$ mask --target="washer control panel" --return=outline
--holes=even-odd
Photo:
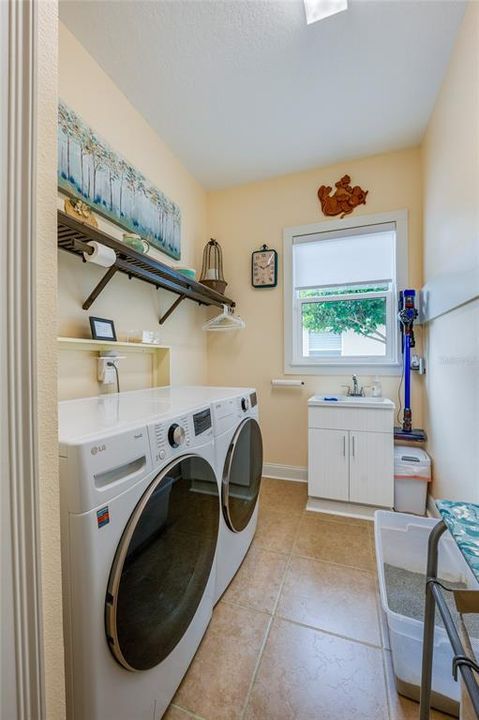
[[[212,439],[211,409],[207,408],[194,414],[168,419],[154,424],[149,427],[149,432],[153,463],[159,463],[191,450],[195,445],[201,445]]]

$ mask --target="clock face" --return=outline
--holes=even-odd
[[[252,283],[254,287],[274,287],[277,283],[277,254],[274,250],[268,249],[262,249],[264,250],[254,252],[252,255]]]

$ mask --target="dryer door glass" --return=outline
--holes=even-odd
[[[117,550],[111,571],[107,591],[105,620],[108,643],[115,658],[128,670],[146,670],[160,663],[175,647],[184,635],[201,601],[213,567],[219,527],[219,499],[217,480],[211,464],[198,456],[189,455],[178,459],[157,476],[138,503],[126,527]]]
[[[224,517],[230,529],[235,532],[241,532],[248,524],[253,514],[257,501],[260,487],[263,459],[262,438],[258,423],[252,418],[248,418],[241,423],[236,432],[229,448],[225,463],[222,488],[222,501]]]

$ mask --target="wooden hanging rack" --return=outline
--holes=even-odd
[[[165,264],[144,254],[137,252],[128,246],[96,228],[86,225],[58,209],[58,248],[79,256],[85,262],[83,254],[93,252],[89,242],[95,241],[114,250],[116,254],[116,261],[108,270],[81,306],[87,311],[117,272],[125,273],[130,279],[134,277],[162,289],[175,293],[179,296],[159,319],[159,323],[163,324],[184,299],[190,299],[201,305],[221,307],[226,304],[234,309],[235,302],[219,293],[189,278]]]

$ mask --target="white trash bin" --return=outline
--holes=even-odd
[[[431,459],[423,449],[405,446],[395,446],[394,451],[394,509],[398,512],[409,513],[417,515],[424,515],[426,511],[427,491],[431,476]]]
[[[375,511],[375,542],[381,606],[386,618],[394,671],[396,688],[400,694],[418,701],[420,692],[423,634],[423,608],[425,590],[421,588],[418,600],[421,611],[419,620],[405,606],[401,611],[397,605],[396,587],[391,583],[395,571],[406,571],[423,575],[425,580],[429,535],[432,529],[438,522],[438,518],[422,518],[386,511]],[[445,629],[439,626],[437,615],[434,642],[432,686],[432,706],[455,717],[459,715],[460,684],[454,681],[452,674],[453,652]],[[451,535],[447,532],[441,538],[439,548],[438,575],[446,583],[460,583],[472,590],[478,590],[478,584]],[[479,651],[479,641],[475,629],[468,627],[474,652],[477,658]]]

